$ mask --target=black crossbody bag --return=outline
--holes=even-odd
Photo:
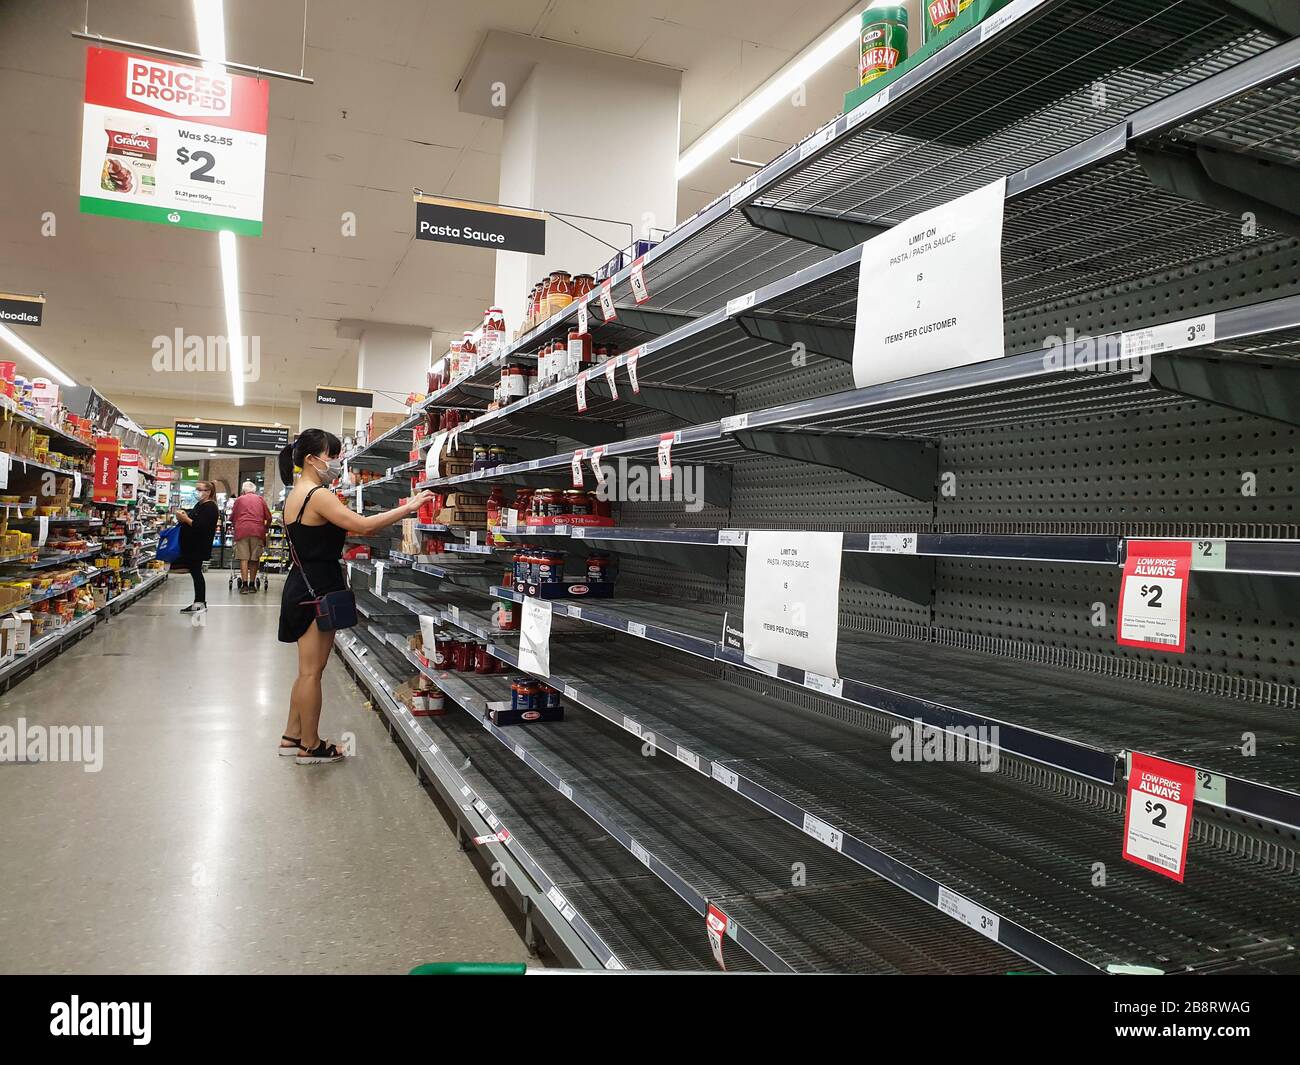
[[[323,486],[319,485],[309,492],[300,510],[299,516],[292,525],[286,526],[286,533],[293,562],[300,572],[312,598],[301,602],[299,606],[314,606],[317,627],[322,631],[333,631],[354,627],[358,620],[355,596],[350,588],[317,595],[312,586],[305,570],[297,556],[293,541],[292,526],[299,524],[313,493]]]

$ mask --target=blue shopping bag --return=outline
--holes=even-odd
[[[156,557],[159,561],[170,563],[179,560],[181,554],[180,545],[180,539],[181,529],[180,525],[176,525],[160,532],[156,550]]]

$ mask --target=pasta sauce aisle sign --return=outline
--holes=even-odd
[[[261,235],[269,86],[267,81],[91,47],[87,51],[80,182],[80,207],[82,212],[254,236]]]

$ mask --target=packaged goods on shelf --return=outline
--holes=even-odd
[[[890,72],[908,58],[908,12],[904,5],[878,0],[861,13],[859,39],[859,84],[864,85]],[[955,5],[956,0],[937,0],[937,2]]]
[[[525,676],[516,676],[511,679],[511,699],[509,703],[493,703],[488,705],[488,715],[494,724],[502,726],[562,720],[564,716],[561,693],[556,689],[538,680]]]
[[[922,0],[922,21],[924,38],[927,42],[949,28],[961,13],[971,6],[974,0]]]

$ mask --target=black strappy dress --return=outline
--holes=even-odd
[[[298,563],[292,566],[283,588],[278,637],[280,642],[296,643],[315,622],[315,606],[301,604],[318,596],[348,587],[340,561],[347,535],[346,530],[331,523],[316,526],[302,524],[301,519],[313,494],[323,486],[317,485],[308,493],[294,522],[286,525],[285,533],[290,540]],[[307,570],[307,580],[299,568],[299,564]]]

